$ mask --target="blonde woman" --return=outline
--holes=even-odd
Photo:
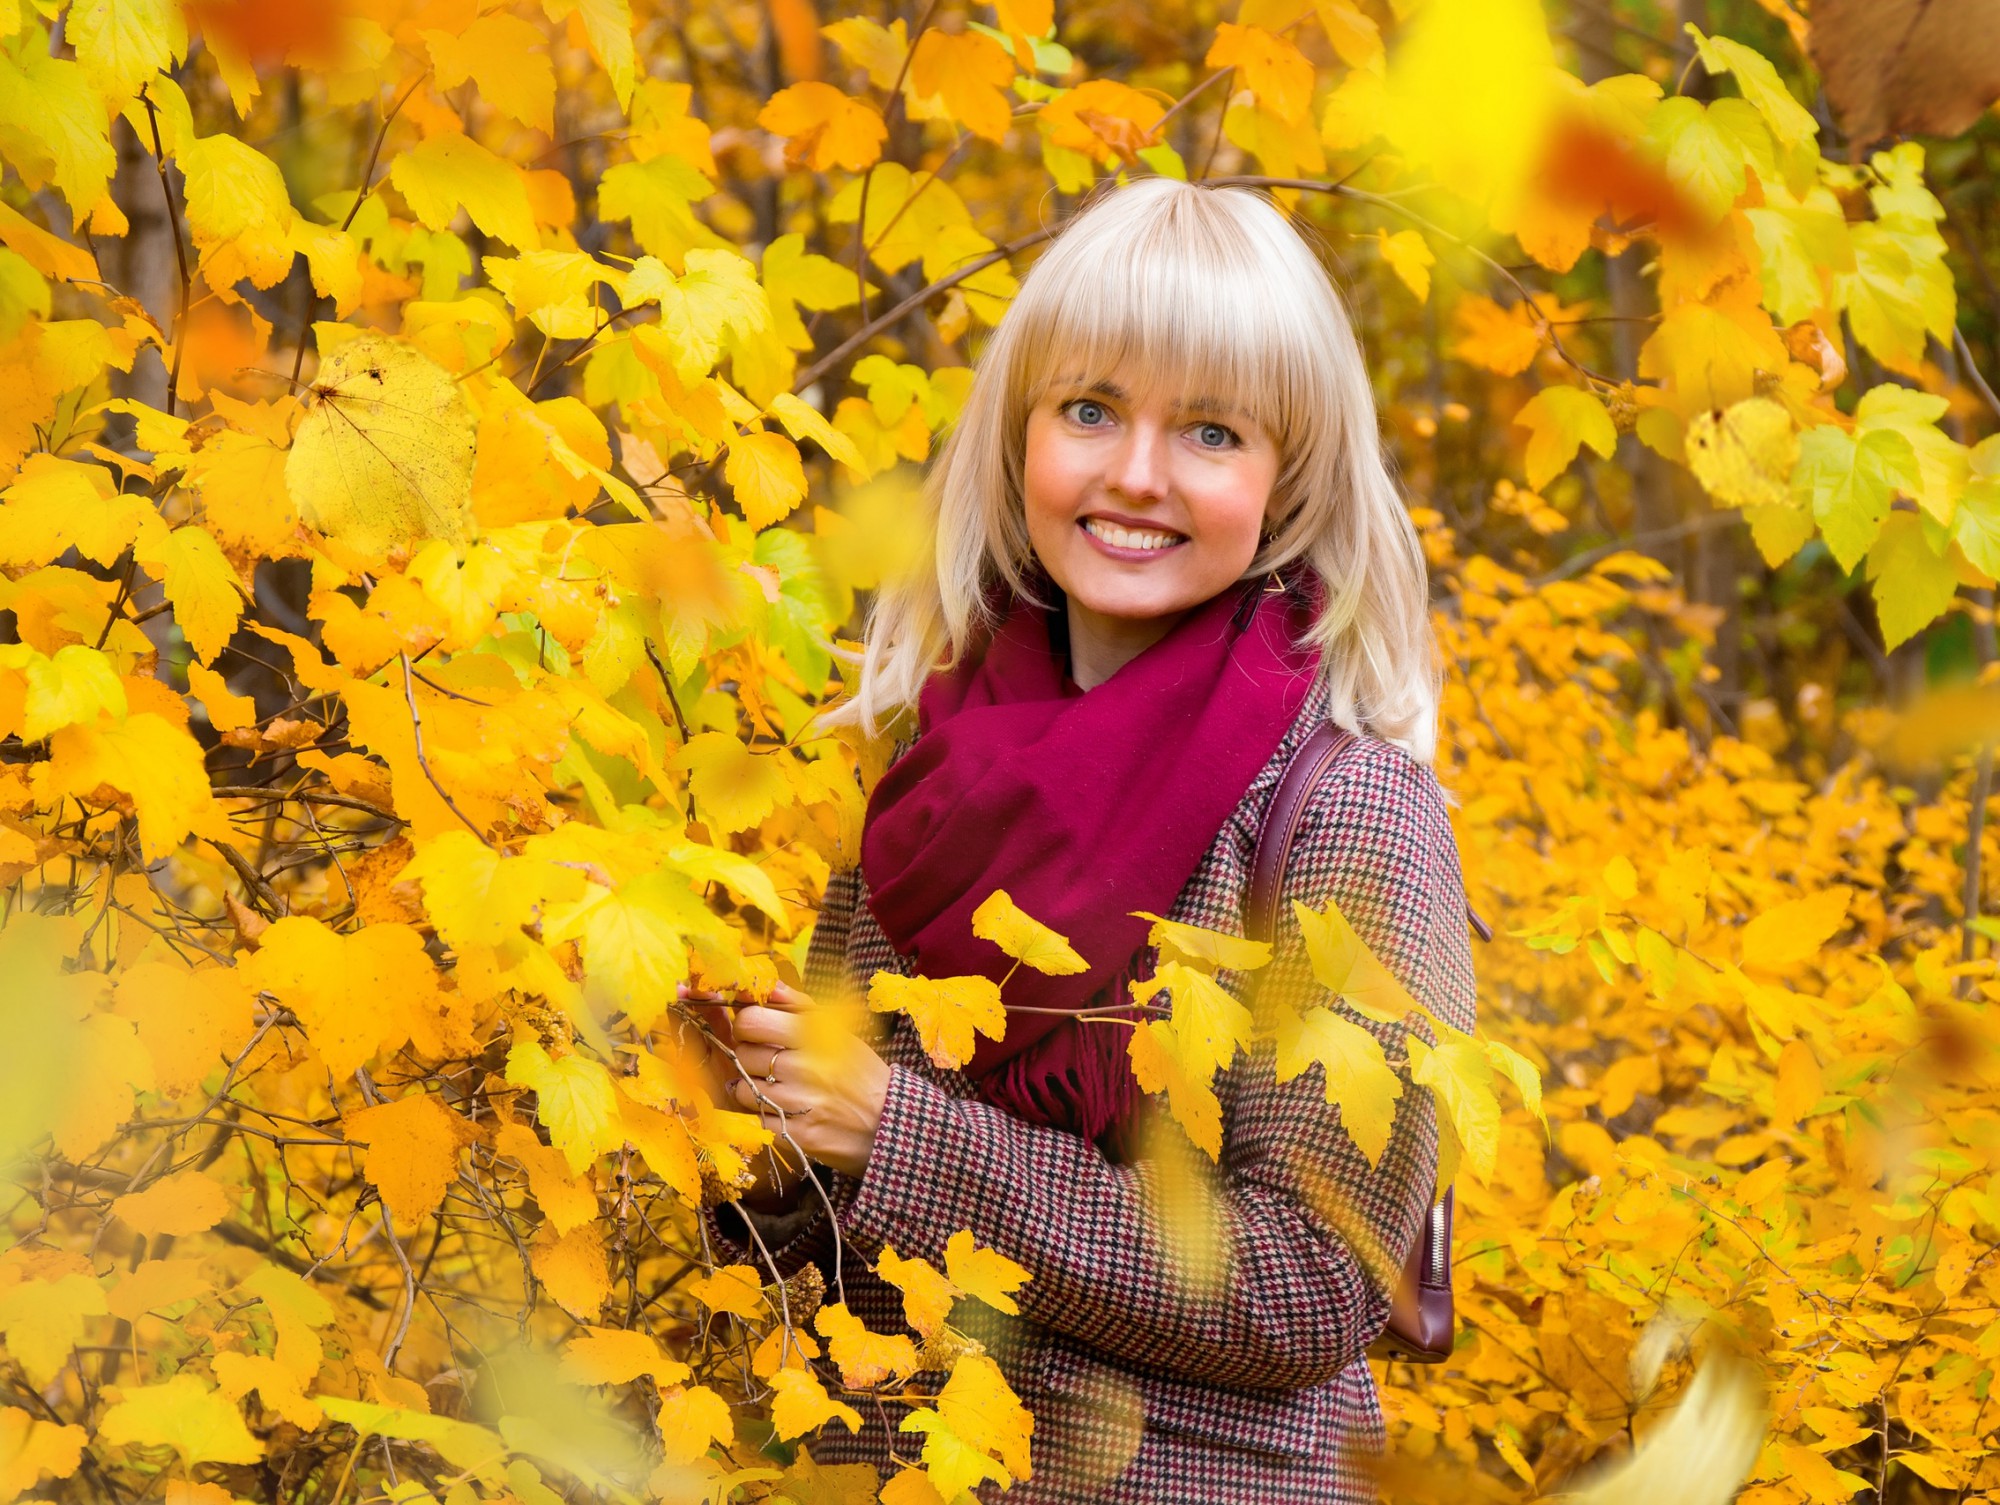
[[[800,993],[736,1012],[737,1096],[817,1163],[817,1189],[781,1177],[711,1225],[736,1257],[839,1270],[847,1304],[876,1331],[903,1331],[901,1295],[868,1269],[885,1248],[938,1262],[960,1228],[1027,1268],[1018,1319],[978,1332],[1036,1418],[1031,1472],[1009,1501],[1365,1501],[1383,1424],[1365,1357],[1432,1192],[1437,1136],[1429,1093],[1404,1093],[1387,1150],[1373,1168],[1343,1131],[1316,1066],[1280,1086],[1268,1045],[1223,1072],[1220,1163],[1176,1150],[1128,1067],[1129,1025],[1103,1016],[1153,964],[1141,911],[1239,932],[1253,850],[1288,756],[1329,720],[1360,737],[1310,791],[1281,898],[1338,905],[1413,994],[1457,1028],[1473,1027],[1474,987],[1455,846],[1433,773],[1437,694],[1423,555],[1380,454],[1369,378],[1335,291],[1305,241],[1261,194],[1151,178],[1101,195],[1043,253],[981,357],[967,405],[930,475],[935,565],[875,602],[858,692],[843,712],[871,730],[903,726],[907,745],[871,795],[859,867],[832,878],[809,952],[807,994],[863,990],[875,972],[1003,976],[1008,958],[971,933],[970,912],[997,888],[1070,938],[1091,969],[1078,977],[1012,976],[1007,1031],[956,1072],[931,1066],[906,1019],[874,1047],[812,1048]],[[812,1446],[819,1460],[889,1463],[919,1450],[893,1407],[869,1407],[859,1435],[834,1430]],[[1261,997],[1323,1002],[1287,901]],[[1405,1073],[1401,1030],[1371,1025]]]

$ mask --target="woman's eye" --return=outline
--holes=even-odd
[[[1085,426],[1097,426],[1108,416],[1102,404],[1091,400],[1078,400],[1069,405],[1070,415],[1079,423]]]
[[[1236,442],[1237,437],[1233,430],[1219,423],[1204,423],[1197,427],[1196,432],[1199,441],[1204,447],[1217,448],[1227,447]]]

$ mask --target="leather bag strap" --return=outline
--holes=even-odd
[[[1387,1324],[1371,1345],[1371,1356],[1404,1362],[1439,1363],[1448,1359],[1454,1349],[1456,1324],[1450,1273],[1450,1254],[1454,1196],[1450,1189],[1431,1203],[1393,1294]],[[1289,759],[1260,829],[1243,915],[1245,937],[1275,945],[1283,878],[1311,794],[1323,776],[1356,744],[1355,735],[1329,723],[1319,723]],[[1491,939],[1490,927],[1468,909],[1471,927],[1482,940]]]

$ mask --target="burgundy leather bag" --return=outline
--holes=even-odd
[[[1417,1363],[1442,1363],[1450,1357],[1456,1338],[1450,1259],[1454,1194],[1447,1188],[1442,1198],[1434,1198],[1393,1297],[1387,1326],[1370,1347],[1370,1357]],[[1284,872],[1311,792],[1322,777],[1356,741],[1353,735],[1328,723],[1318,727],[1289,759],[1260,831],[1244,912],[1245,937],[1271,944],[1275,940],[1277,908]],[[1481,940],[1491,940],[1490,926],[1468,908],[1471,927]]]

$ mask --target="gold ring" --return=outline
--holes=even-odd
[[[778,1059],[788,1047],[780,1046],[775,1050],[767,1067],[765,1081],[767,1085],[775,1084],[777,1079],[776,1074]]]

